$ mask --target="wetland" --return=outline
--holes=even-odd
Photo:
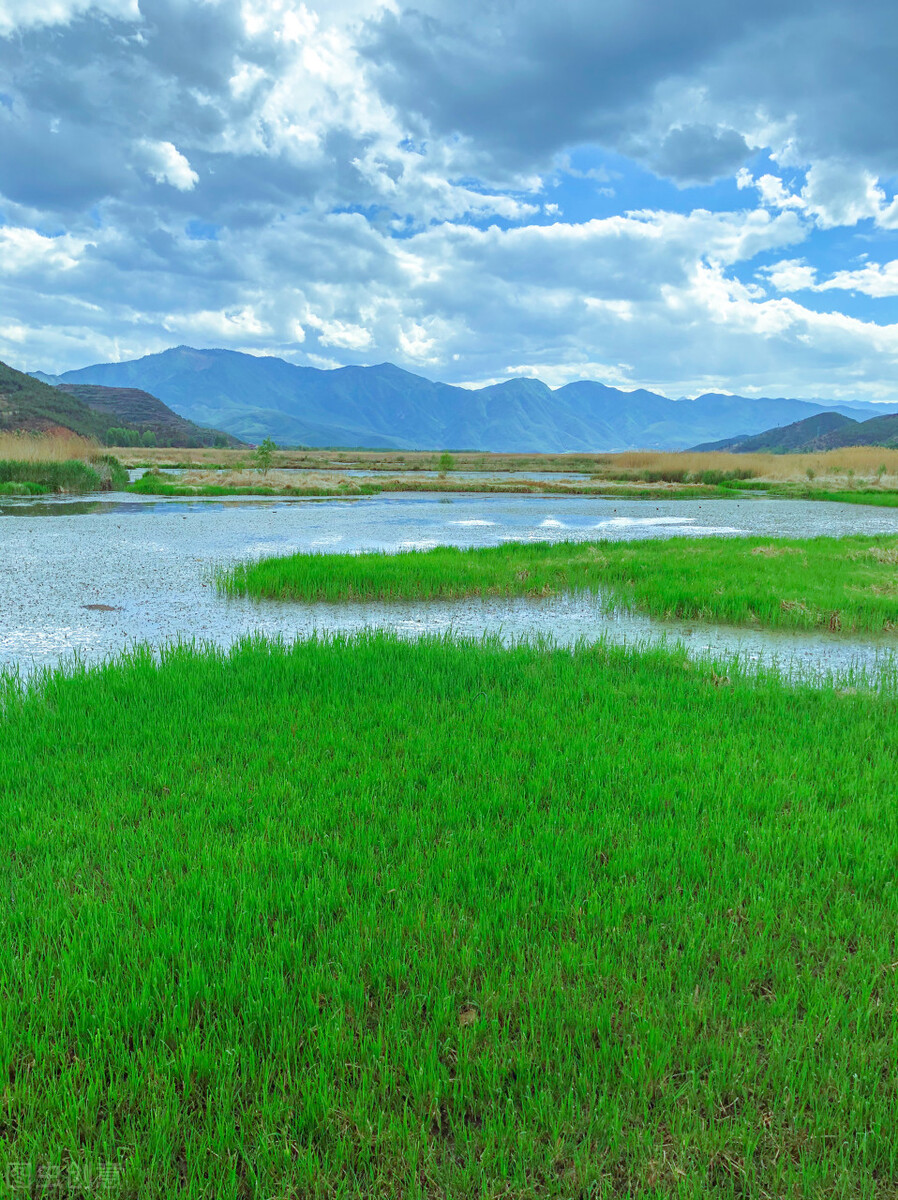
[[[116,490],[92,495],[4,496],[0,502],[0,835],[2,839],[4,1064],[2,1167],[31,1162],[49,1179],[75,1161],[94,1172],[115,1163],[122,1196],[521,1197],[887,1196],[898,1175],[894,1057],[898,992],[894,871],[898,682],[892,653],[898,517],[886,507],[748,494],[700,498],[390,491],[332,498],[155,496]]]

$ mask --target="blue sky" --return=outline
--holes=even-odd
[[[410,8],[395,0],[52,0],[0,0],[0,358],[22,369],[56,371],[151,353],[178,344],[237,349],[321,367],[390,361],[433,378],[474,385],[515,375],[537,375],[553,386],[582,377],[679,396],[711,391],[898,402],[898,134],[897,11],[891,0],[757,0],[750,6],[718,0],[563,0],[551,6],[531,0],[421,0]]]

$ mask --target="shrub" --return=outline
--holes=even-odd
[[[277,447],[275,443],[270,437],[266,437],[256,449],[253,456],[255,466],[263,475],[267,475],[272,463],[273,454]]]

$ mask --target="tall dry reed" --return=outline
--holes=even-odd
[[[0,432],[0,461],[10,461],[43,463],[82,460],[92,461],[105,452],[93,441],[73,433],[69,435],[57,434],[34,434],[14,432]]]

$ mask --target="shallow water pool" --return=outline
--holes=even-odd
[[[897,642],[888,636],[857,641],[834,634],[777,633],[685,623],[669,623],[615,610],[596,596],[401,604],[305,605],[228,599],[218,596],[210,581],[212,567],[248,558],[305,551],[399,550],[443,545],[492,545],[507,540],[639,539],[678,536],[803,536],[898,532],[898,512],[859,506],[760,498],[648,501],[605,498],[489,495],[391,494],[348,500],[307,501],[276,498],[163,499],[111,494],[87,498],[7,499],[0,507],[0,665],[28,671],[77,655],[94,662],[143,641],[158,646],[179,639],[205,639],[225,645],[252,632],[291,638],[317,630],[350,630],[381,625],[413,638],[424,632],[497,633],[506,638],[545,634],[565,643],[604,636],[623,642],[680,639],[693,653],[742,654],[757,662],[794,663],[811,672],[860,665],[877,670]]]

